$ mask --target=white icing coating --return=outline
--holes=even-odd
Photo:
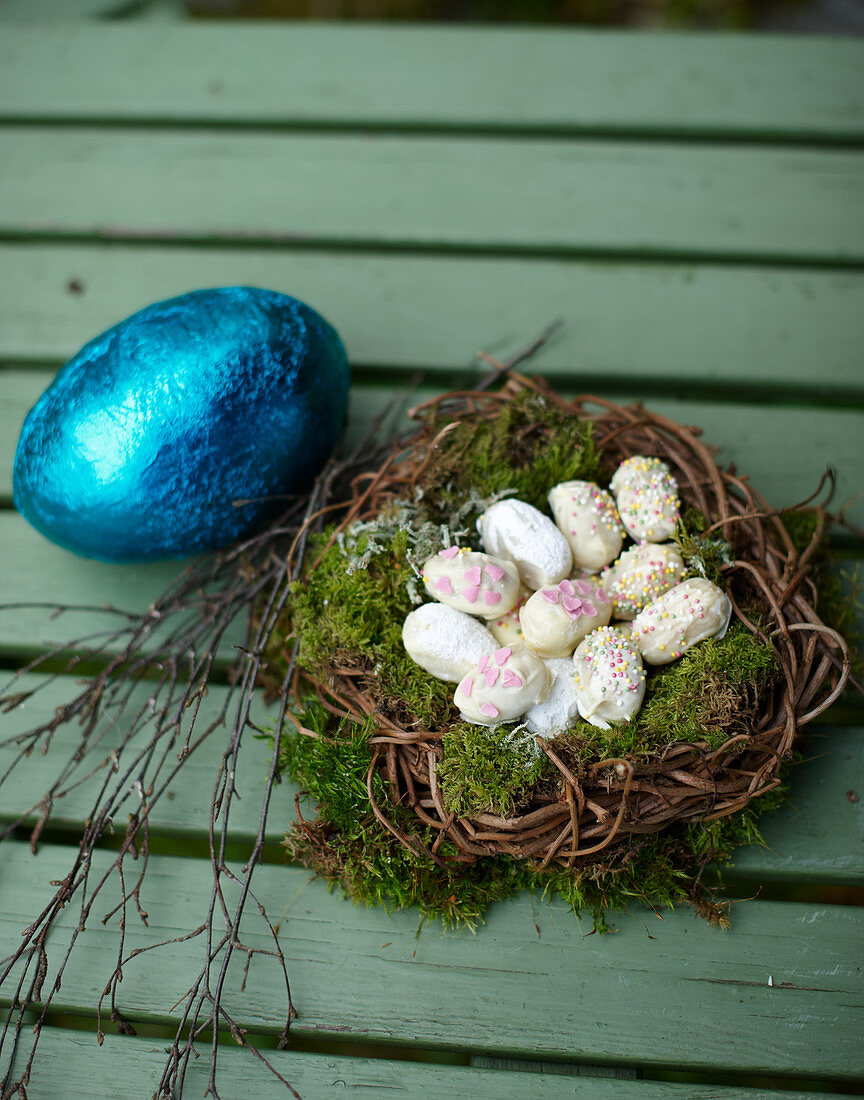
[[[684,562],[676,546],[669,544],[642,543],[625,551],[602,575],[603,584],[612,602],[614,617],[620,619],[633,619],[639,611],[671,587],[679,582],[685,571]]]
[[[498,644],[489,630],[476,619],[445,604],[436,602],[424,605],[409,613],[403,624],[402,639],[408,655],[427,672],[440,679],[456,683],[486,654],[492,653]]]
[[[489,726],[518,719],[532,706],[546,699],[550,688],[551,675],[544,662],[523,646],[515,648],[507,646],[497,650],[490,656],[484,656],[478,663],[460,682],[454,694],[454,701],[465,721]]]
[[[557,736],[567,730],[579,716],[574,666],[569,658],[547,660],[546,664],[552,678],[551,688],[547,697],[544,701],[531,707],[524,715],[524,722],[530,732],[549,738]]]
[[[612,477],[609,487],[612,495],[616,497],[622,488],[633,482],[645,482],[659,476],[671,477],[671,471],[669,465],[659,458],[651,456],[636,455],[621,462]]]
[[[680,506],[676,481],[672,476],[667,464],[658,458],[642,456],[633,456],[618,467],[610,484],[610,489],[615,496],[621,521],[629,534],[638,541],[661,542],[674,534],[678,522]]]
[[[516,563],[522,583],[533,589],[556,584],[567,576],[572,568],[572,556],[568,542],[553,522],[533,506],[515,499],[508,499],[495,503],[478,518],[477,525],[485,549],[491,554]]]
[[[554,486],[548,497],[555,522],[569,543],[575,568],[596,571],[607,565],[620,553],[624,533],[614,500],[610,494],[592,482],[582,481],[567,481]]]
[[[612,613],[611,601],[602,586],[579,579],[572,581],[565,579],[556,586],[543,588],[534,593],[523,606],[519,614],[524,642],[534,653],[544,658],[560,658],[569,657],[579,642],[593,630],[608,623]]]
[[[721,589],[705,578],[693,578],[685,581],[667,591],[642,611],[633,622],[631,636],[633,644],[641,653],[645,661],[653,665],[665,665],[683,655],[694,644],[708,638],[723,638],[728,627],[732,611],[731,601]]]
[[[645,672],[638,651],[621,638],[618,632],[607,627],[602,627],[588,635],[578,647],[573,657],[578,710],[585,720],[601,729],[629,721],[642,704],[645,691]]]
[[[498,617],[487,621],[488,628],[500,646],[514,646],[524,644],[519,616],[519,612],[531,594],[531,590],[521,585],[519,596],[515,605],[507,612]]]
[[[428,594],[433,598],[459,611],[486,619],[498,618],[513,607],[517,600],[520,588],[518,570],[512,562],[468,549],[451,547],[430,558],[423,566],[423,580]]]

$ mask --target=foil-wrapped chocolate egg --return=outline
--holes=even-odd
[[[180,557],[225,545],[241,537],[285,504],[284,497],[307,489],[335,445],[345,420],[350,371],[343,346],[335,330],[310,307],[284,294],[256,288],[230,287],[197,291],[148,306],[92,340],[66,364],[26,418],[16,452],[13,481],[15,506],[34,527],[58,544],[83,555],[111,561],[141,561]]]

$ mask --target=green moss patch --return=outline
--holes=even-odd
[[[539,396],[523,394],[503,407],[497,419],[467,419],[442,435],[437,446],[436,460],[422,480],[424,499],[433,517],[444,521],[464,502],[467,485],[474,487],[484,496],[503,494],[516,497],[546,512],[549,488],[562,481],[577,479],[595,481],[602,477],[602,463],[593,441],[593,426],[550,404]],[[447,425],[443,420],[433,425],[440,429]]]
[[[486,728],[459,721],[445,733],[442,741],[443,759],[436,767],[446,809],[460,817],[480,813],[489,813],[502,817],[512,817],[525,806],[535,785],[550,771],[548,759],[539,754],[532,738],[518,735],[509,727]]]

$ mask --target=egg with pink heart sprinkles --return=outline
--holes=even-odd
[[[488,620],[494,619],[509,611],[515,604],[519,596],[520,586],[518,570],[514,564],[487,554],[452,545],[427,560],[422,569],[422,577],[427,593],[433,598],[459,611]]]
[[[524,647],[505,646],[481,658],[477,665],[458,683],[453,699],[465,721],[490,726],[518,719],[534,705],[543,701],[548,694],[551,684],[551,675],[544,662]]]
[[[612,604],[602,585],[581,579],[564,579],[558,585],[541,588],[530,597],[519,612],[523,642],[537,655],[544,658],[558,658],[569,657],[581,641],[593,630],[609,623],[612,612]]]

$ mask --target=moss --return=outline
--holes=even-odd
[[[393,908],[417,907],[425,916],[439,919],[447,926],[476,924],[492,901],[515,894],[532,881],[528,866],[512,860],[490,860],[464,868],[456,864],[452,872],[443,871],[430,857],[407,849],[373,816],[367,796],[366,779],[373,758],[368,738],[372,725],[337,719],[315,703],[301,715],[301,723],[318,737],[287,732],[280,742],[280,765],[284,773],[302,785],[317,809],[317,819],[308,824],[295,824],[283,842],[291,859],[316,870],[356,902]],[[373,791],[377,802],[386,806],[389,818],[429,847],[435,837],[431,830],[419,828],[412,812],[388,803],[386,785],[379,772],[373,773]]]
[[[529,800],[534,787],[548,770],[547,757],[538,755],[532,737],[521,740],[507,727],[484,728],[462,722],[453,725],[442,738],[443,758],[436,768],[445,808],[461,817],[478,813],[490,813],[503,817],[513,817]]]
[[[545,511],[549,489],[558,482],[575,479],[595,480],[599,479],[601,463],[593,441],[593,425],[551,405],[540,397],[528,394],[506,403],[497,419],[467,419],[441,437],[438,446],[438,455],[423,480],[424,499],[436,518],[444,520],[463,502],[466,486],[474,486],[483,497],[506,492]],[[445,427],[443,421],[435,427]]]
[[[680,552],[685,565],[685,578],[694,577],[703,577],[721,586],[723,567],[732,561],[732,551],[729,543],[718,537],[704,534],[707,524],[701,512],[694,507],[689,506],[685,509],[673,540]]]
[[[801,554],[810,544],[818,526],[818,514],[815,510],[802,508],[788,511],[782,515],[782,522],[796,549]]]
[[[647,681],[646,700],[635,722],[643,746],[653,748],[668,741],[706,740],[710,749],[718,747],[730,736],[749,729],[762,696],[777,670],[776,654],[770,643],[757,640],[740,622],[734,622],[723,639],[709,639],[690,649],[681,659],[655,671]]]

